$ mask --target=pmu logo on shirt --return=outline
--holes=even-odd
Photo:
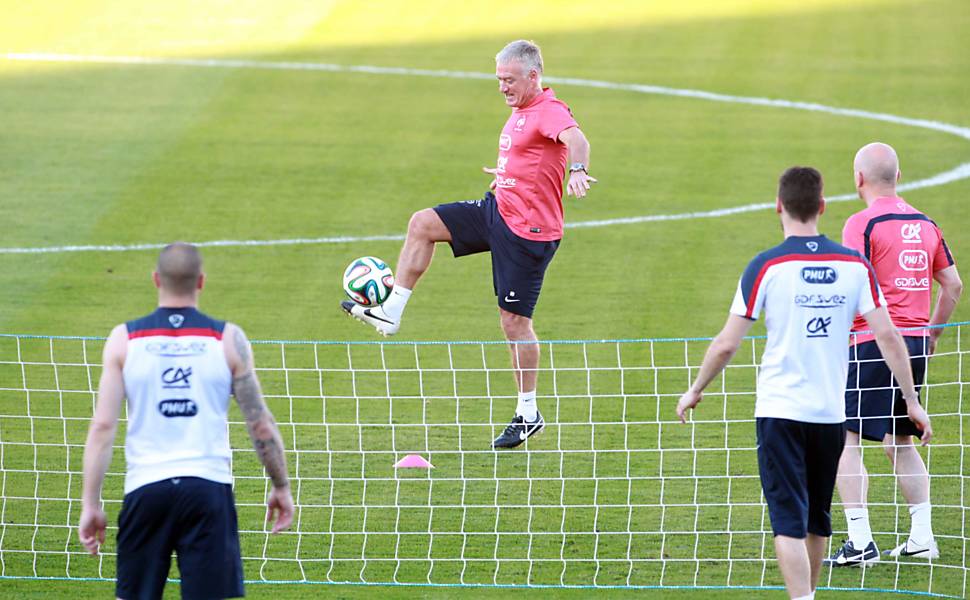
[[[838,278],[838,273],[833,267],[823,266],[812,266],[801,268],[801,279],[807,283],[816,284],[828,284],[835,283]]]
[[[928,255],[926,251],[918,249],[907,249],[901,251],[898,258],[898,262],[900,267],[907,271],[924,271],[928,269]]]
[[[158,406],[159,412],[164,416],[169,418],[180,417],[195,417],[198,413],[198,406],[192,399],[168,399],[160,402]]]

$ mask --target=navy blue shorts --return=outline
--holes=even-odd
[[[182,599],[212,599],[244,596],[243,574],[235,506],[231,486],[196,477],[184,477],[160,481],[140,487],[125,496],[119,519],[117,543],[117,573],[116,596],[127,600],[160,599],[170,568],[172,551],[176,552],[181,580]]]
[[[824,537],[831,536],[831,505],[838,467],[845,440],[844,424],[820,424],[773,418],[757,418],[756,422],[759,469],[763,491],[768,507],[773,534],[802,539],[809,533]]]
[[[847,423],[848,430],[858,433],[865,439],[882,442],[886,434],[920,436],[920,432],[907,416],[906,405],[898,386],[882,356],[875,341],[867,341],[851,347],[845,398]],[[927,360],[928,337],[903,336],[911,358],[911,366],[917,391],[924,382]]]
[[[499,307],[512,313],[531,318],[538,300],[546,270],[559,245],[559,240],[546,242],[528,240],[518,236],[510,230],[499,213],[496,199],[490,191],[480,200],[442,204],[433,208],[450,232],[452,239],[450,243],[455,257],[490,251],[492,260],[493,284]]]

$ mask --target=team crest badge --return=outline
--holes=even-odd
[[[815,252],[817,251],[818,247],[819,247],[817,242],[813,241],[810,241],[806,243],[806,245],[810,251]]]
[[[184,316],[180,314],[171,314],[168,319],[171,324],[174,328],[180,328],[184,321]]]
[[[517,119],[514,127],[514,131],[518,132],[522,131],[526,123],[526,116],[522,116]]]

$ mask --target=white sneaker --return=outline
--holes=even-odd
[[[372,307],[364,307],[350,301],[341,301],[341,308],[349,315],[364,323],[374,326],[377,331],[385,337],[394,335],[399,330],[400,322],[392,319],[384,312],[381,306]]]
[[[933,559],[939,558],[939,552],[937,544],[933,538],[927,544],[918,544],[911,539],[907,539],[907,541],[893,549],[882,552],[890,558],[910,558]]]

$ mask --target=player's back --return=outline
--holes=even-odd
[[[928,325],[932,300],[932,279],[936,272],[953,264],[953,259],[939,229],[933,221],[899,197],[882,197],[848,219],[843,230],[843,243],[861,253],[871,262],[886,299],[889,312],[895,325],[900,328],[918,328]],[[866,331],[868,327],[863,319],[857,318],[852,331]],[[904,335],[926,335],[925,330],[903,331]],[[872,340],[872,334],[856,336],[855,342]]]
[[[742,276],[731,313],[755,320],[764,309],[768,337],[759,373],[755,416],[781,418],[817,423],[839,423],[845,420],[843,399],[848,361],[848,336],[855,314],[868,312],[881,304],[878,286],[869,265],[858,253],[822,236],[791,236],[778,246],[760,254],[750,263]]]
[[[230,456],[226,418],[231,390],[231,375],[222,345],[222,335],[226,323],[211,318],[193,308],[160,308],[148,316],[126,323],[129,338],[123,373],[128,406],[128,424],[126,440],[127,473],[125,487],[127,493],[143,485],[172,477],[195,476],[222,483],[231,483]]]

